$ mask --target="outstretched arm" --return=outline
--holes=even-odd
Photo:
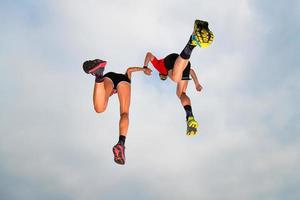
[[[154,55],[150,52],[147,52],[146,56],[145,57],[144,63],[144,67],[148,67],[149,62],[153,60],[154,59]]]
[[[196,90],[200,92],[202,89],[202,87],[199,82],[196,74],[194,70],[191,68],[190,71],[190,73],[194,82],[196,89]]]
[[[133,72],[142,71],[147,75],[151,75],[152,70],[148,68],[136,67],[129,67],[126,71],[126,73],[129,79],[131,79],[131,76]]]

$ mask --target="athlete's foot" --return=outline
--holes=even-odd
[[[209,46],[212,42],[214,38],[213,32],[209,30],[208,26],[208,22],[200,20],[195,20],[193,34],[192,32],[191,40],[191,44],[193,45],[197,45],[203,48],[205,48]]]
[[[189,116],[191,117],[188,117],[187,124],[187,133],[186,131],[187,136],[195,136],[197,134],[197,130],[198,126],[199,126],[197,121],[195,120],[193,116]]]
[[[115,145],[112,150],[113,150],[114,157],[114,161],[118,164],[123,165],[125,164],[125,146],[119,143]]]
[[[103,76],[103,73],[107,62],[99,59],[96,59],[92,60],[88,60],[83,63],[83,69],[86,73],[91,74],[97,76],[95,77]]]
[[[193,33],[190,37],[189,42],[190,45],[195,46],[199,45],[199,43],[195,35]]]
[[[197,31],[201,31],[201,29],[206,28],[204,29],[208,29],[208,22],[206,21],[200,20],[196,19],[198,20],[195,20],[194,25],[194,33],[197,33]]]

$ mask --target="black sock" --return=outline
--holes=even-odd
[[[100,68],[93,73],[97,76],[103,76],[103,73],[105,68]]]
[[[192,36],[190,36],[190,38],[188,42],[185,47],[180,54],[180,56],[184,59],[189,59],[191,55],[192,51],[193,50],[195,46],[193,45],[191,45]]]
[[[185,105],[184,108],[186,112],[186,120],[188,120],[188,117],[193,116],[192,109],[191,105]]]
[[[103,75],[97,75],[96,73],[95,77],[96,75],[95,82],[99,83],[103,82],[104,78],[103,79]]]
[[[119,138],[118,144],[120,144],[124,146],[125,144],[126,136],[120,135]]]

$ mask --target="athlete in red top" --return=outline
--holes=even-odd
[[[188,84],[188,80],[190,80],[190,73],[195,84],[197,91],[201,91],[202,87],[199,83],[195,71],[191,69],[191,65],[189,61],[192,51],[197,45],[203,48],[207,47],[212,43],[214,36],[212,32],[208,29],[208,23],[204,21],[196,20],[194,26],[194,30],[187,44],[184,48],[180,54],[173,53],[169,55],[162,59],[158,59],[150,52],[147,53],[144,60],[144,67],[147,68],[150,61],[154,67],[158,70],[161,80],[166,80],[168,77],[176,83],[177,83],[177,95],[181,102],[186,112],[187,131],[186,133],[189,137],[197,134],[198,123],[193,116],[190,98],[187,96],[186,91]]]

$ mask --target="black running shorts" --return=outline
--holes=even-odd
[[[113,72],[109,72],[105,74],[104,77],[106,77],[112,80],[112,81],[114,85],[114,89],[116,90],[119,83],[123,81],[126,82],[128,82],[130,85],[131,81],[128,77],[127,75],[123,74],[121,74]]]
[[[180,54],[173,53],[169,55],[164,58],[165,68],[166,66],[167,70],[172,70],[174,67],[175,62],[177,58],[179,55]],[[184,70],[182,76],[182,80],[190,80],[190,71],[191,65],[189,61],[188,64]]]

